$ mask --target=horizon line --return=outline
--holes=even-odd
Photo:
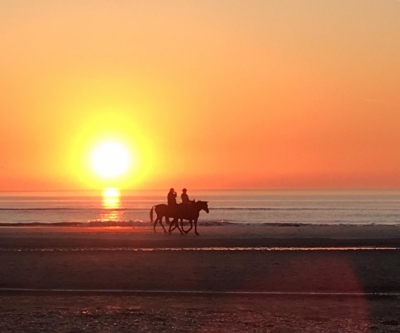
[[[322,187],[296,188],[297,187],[279,188],[226,188],[220,187],[222,188],[192,188],[191,191],[399,191],[400,187],[346,187],[342,188]],[[118,189],[123,192],[144,191],[166,191],[170,188],[155,188],[123,189],[116,187],[111,186],[95,189],[45,189],[35,190],[31,189],[21,190],[0,190],[0,193],[20,193],[29,192],[33,193],[48,192],[93,192],[102,191],[108,188],[114,188]]]

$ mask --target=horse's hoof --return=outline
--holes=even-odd
[[[197,232],[195,232],[196,235],[201,235]]]
[[[188,234],[188,231],[185,231],[185,234]]]

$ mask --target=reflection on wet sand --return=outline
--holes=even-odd
[[[102,205],[104,209],[100,214],[99,220],[104,222],[109,221],[121,221],[124,213],[120,210],[121,206],[120,197],[120,193],[119,189],[115,188],[107,188],[103,190],[102,199]]]

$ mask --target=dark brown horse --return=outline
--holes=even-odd
[[[203,210],[207,213],[209,213],[208,202],[206,201],[194,201],[189,204],[181,204],[177,205],[174,216],[173,215],[174,219],[169,227],[169,233],[176,227],[182,232],[178,225],[178,219],[181,219],[181,226],[183,231],[187,234],[193,227],[193,220],[194,222],[194,226],[196,235],[200,235],[197,231],[197,224],[199,216],[201,210]],[[186,231],[184,230],[183,225],[183,220],[188,220],[190,224],[190,228]]]
[[[169,224],[169,228],[168,233],[172,232],[177,227],[181,234],[185,233],[187,234],[193,227],[193,222],[194,220],[195,232],[198,236],[199,234],[197,231],[197,222],[201,209],[209,213],[208,202],[204,201],[193,201],[192,203],[183,205],[184,204],[178,204],[175,210],[171,211],[166,204],[161,204],[153,206],[150,211],[150,220],[153,224],[153,212],[154,210],[157,216],[154,222],[154,232],[156,232],[156,226],[158,222],[159,222],[165,232],[167,232],[162,222],[162,218],[166,218],[165,219],[166,224]],[[183,224],[183,219],[189,220],[190,226],[189,230],[184,231]],[[181,227],[179,227],[178,222],[179,218],[181,221]],[[170,223],[168,218],[173,218],[173,221]]]
[[[150,220],[152,224],[153,222],[153,212],[154,210],[157,216],[154,222],[154,232],[156,232],[156,226],[158,222],[159,222],[163,229],[166,234],[167,231],[162,223],[162,219],[164,216],[166,224],[167,224],[171,226],[169,219],[170,217],[174,218],[174,215],[170,208],[165,204],[160,204],[153,206],[150,211]],[[181,228],[180,229],[177,223],[175,223],[175,225],[174,229],[177,227],[179,231],[183,234],[183,232]],[[173,229],[170,228],[169,232],[171,232]],[[183,223],[181,219],[181,223],[183,227]]]

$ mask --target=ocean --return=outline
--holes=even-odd
[[[400,225],[400,191],[393,190],[381,191],[363,191],[349,190],[345,191],[311,190],[300,191],[272,190],[190,190],[189,194],[191,199],[208,201],[210,210],[209,214],[203,211],[200,213],[199,224],[220,226],[239,225],[335,225]],[[0,224],[4,226],[11,225],[61,225],[99,226],[131,226],[150,225],[149,211],[155,204],[165,203],[168,190],[162,191],[119,191],[115,189],[108,189],[104,191],[58,192],[0,192]]]

